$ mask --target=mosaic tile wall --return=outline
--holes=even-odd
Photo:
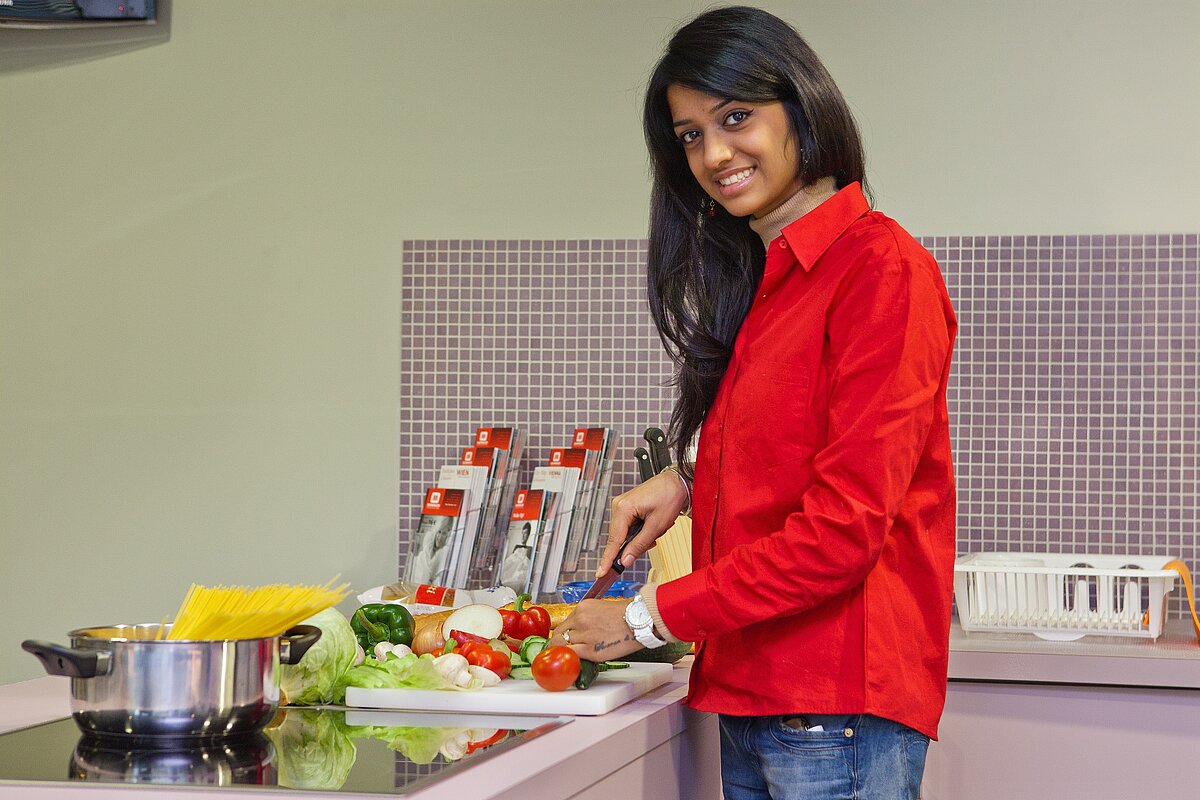
[[[1200,399],[1197,374],[1200,363],[1200,235],[1160,235],[929,237],[922,240],[940,262],[961,323],[950,396],[959,486],[959,552],[1028,549],[1053,552],[1130,553],[1179,557],[1200,571],[1197,513],[1200,508]],[[608,425],[618,433],[614,495],[636,481],[632,454],[646,426],[666,427],[671,405],[670,368],[644,305],[645,240],[409,241],[405,244],[401,327],[400,478],[401,560],[425,485],[467,445],[479,425],[520,425],[528,431],[522,481],[579,426]],[[574,577],[584,579],[596,563],[592,557]]]

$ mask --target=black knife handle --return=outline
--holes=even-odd
[[[621,562],[626,546],[633,540],[642,529],[644,523],[644,519],[636,519],[631,525],[625,539],[618,550],[615,556],[611,567],[618,575],[623,574],[625,567]]]
[[[670,453],[665,432],[661,429],[656,427],[650,427],[645,430],[643,437],[648,443],[651,463],[655,474],[657,474],[671,464]]]
[[[637,447],[634,452],[635,459],[637,463],[638,474],[641,482],[645,482],[655,475],[654,469],[650,459],[650,455],[647,449],[642,447]]]

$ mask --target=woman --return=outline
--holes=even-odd
[[[527,521],[522,523],[517,536],[510,529],[509,538],[509,550],[501,566],[499,583],[512,589],[518,594],[528,591],[531,577],[532,555],[532,547],[528,542],[532,529],[532,523]]]
[[[813,51],[789,25],[759,9],[727,8],[704,13],[677,31],[650,79],[643,121],[653,168],[649,262],[650,307],[661,336],[676,362],[679,396],[670,422],[679,463],[699,431],[695,468],[663,473],[613,500],[609,540],[600,564],[609,565],[633,520],[646,521],[622,558],[629,565],[692,504],[694,573],[658,586],[647,585],[631,603],[584,601],[560,627],[552,644],[568,643],[587,659],[610,660],[664,640],[696,641],[688,704],[720,715],[725,798],[915,798],[944,701],[955,538],[955,506],[945,391],[956,321],[934,258],[896,223],[868,206],[860,136],[845,100]]]

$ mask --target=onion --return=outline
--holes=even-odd
[[[411,644],[412,651],[420,655],[428,653],[440,654],[445,645],[445,639],[438,625],[431,625],[423,628],[417,632]]]
[[[497,609],[491,606],[483,604],[471,604],[457,609],[447,618],[441,627],[441,633],[444,638],[449,637],[451,631],[456,630],[480,636],[487,640],[497,639],[503,633],[503,617]]]

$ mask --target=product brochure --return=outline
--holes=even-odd
[[[446,585],[448,577],[450,557],[463,535],[466,518],[464,511],[466,499],[464,490],[432,487],[427,490],[416,530],[412,536],[404,579],[412,583],[423,584]]]
[[[488,510],[492,523],[481,528],[480,538],[472,558],[471,566],[472,574],[490,574],[494,571],[500,544],[506,532],[508,521],[503,512],[511,507],[517,486],[520,462],[524,441],[524,431],[515,427],[479,427],[476,432],[474,449],[489,448],[493,450],[489,490]]]
[[[535,468],[530,486],[534,489],[543,489],[554,493],[558,496],[557,509],[553,525],[548,526],[544,536],[549,544],[541,550],[540,563],[543,568],[537,571],[543,576],[539,584],[541,592],[552,593],[557,591],[562,571],[573,518],[576,512],[581,470],[576,467],[552,466],[540,466]]]
[[[590,552],[595,550],[600,539],[603,525],[607,515],[612,474],[611,451],[610,447],[612,436],[611,429],[604,427],[593,427],[589,428],[577,428],[574,433],[571,447],[585,449],[595,456],[595,486],[588,515],[587,534],[583,544],[584,549]]]
[[[553,512],[553,505],[556,496],[544,490],[524,489],[516,493],[503,545],[503,556],[499,561],[495,583],[510,588],[518,594],[527,593],[533,595],[537,594],[534,582],[534,568],[538,548],[542,538],[543,527]]]
[[[588,461],[589,451],[579,448],[556,448],[551,451],[549,463],[553,467],[577,469],[581,473],[578,481],[572,517],[569,524],[561,571],[574,572],[578,567],[578,563],[585,539],[589,513],[595,488],[594,481],[588,481]]]
[[[469,579],[472,555],[476,547],[488,492],[489,470],[487,466],[463,465],[444,465],[440,470],[437,486],[444,488],[462,489],[465,493],[465,522],[461,540],[451,553],[447,573],[450,579],[448,585],[458,587],[466,586]]]

